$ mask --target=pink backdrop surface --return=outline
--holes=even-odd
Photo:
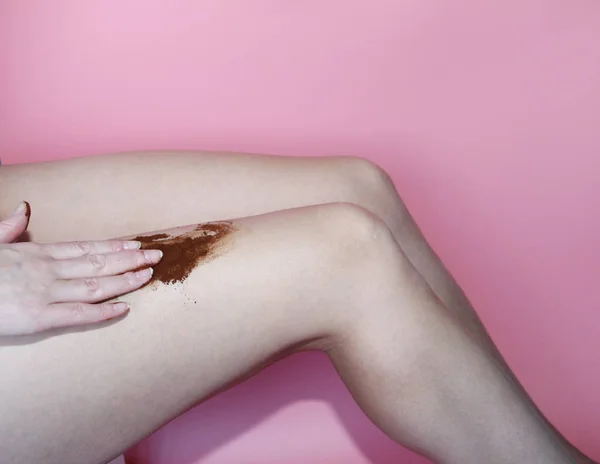
[[[362,155],[386,167],[428,238],[468,293],[506,358],[540,407],[569,439],[600,460],[600,295],[597,278],[600,274],[600,5],[597,0],[455,0],[443,3],[426,0],[377,1],[331,0],[280,1],[38,0],[3,0],[0,4],[0,153],[5,163],[54,159],[125,150],[166,148],[262,152],[289,155]],[[426,463],[392,443],[364,418],[323,356],[308,353],[277,364],[246,383],[194,409],[144,441],[133,452],[151,464],[184,463]]]

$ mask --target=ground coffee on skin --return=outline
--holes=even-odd
[[[206,262],[218,256],[218,245],[222,239],[232,233],[235,229],[232,223],[227,221],[199,224],[194,230],[173,236],[166,233],[161,233],[145,236],[137,236],[134,240],[140,241],[143,249],[154,249],[163,251],[163,259],[153,267],[154,271],[151,282],[159,281],[165,284],[181,283],[186,280],[194,268],[202,262]]]

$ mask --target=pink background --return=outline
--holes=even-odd
[[[1,0],[0,11],[0,153],[5,163],[72,157],[94,153],[151,148],[194,149],[320,155],[363,155],[385,166],[428,237],[472,299],[509,362],[541,408],[569,439],[600,460],[600,295],[596,278],[600,273],[600,152],[600,3],[596,0],[483,0],[290,1],[30,0]],[[362,416],[323,356],[308,354],[282,362],[248,382],[184,415],[139,445],[135,452],[149,463],[354,463],[425,462],[387,440]]]

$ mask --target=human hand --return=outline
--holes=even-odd
[[[163,254],[157,250],[139,250],[140,242],[116,240],[46,244],[31,243],[12,243],[26,231],[29,221],[30,210],[28,203],[22,202],[11,217],[0,223],[0,335],[18,335],[35,333],[54,328],[88,324],[111,319],[122,315],[130,309],[125,302],[104,302],[109,299],[132,291],[146,284],[152,276],[152,265],[158,264]]]

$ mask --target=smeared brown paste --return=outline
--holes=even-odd
[[[194,230],[173,236],[166,233],[161,233],[145,236],[138,236],[134,240],[140,241],[143,249],[154,249],[161,250],[164,256],[160,262],[153,267],[154,273],[150,282],[159,281],[166,284],[172,284],[184,282],[195,267],[201,263],[215,258],[218,254],[218,246],[222,239],[234,231],[233,223],[224,221],[222,222],[215,222],[198,225]]]

